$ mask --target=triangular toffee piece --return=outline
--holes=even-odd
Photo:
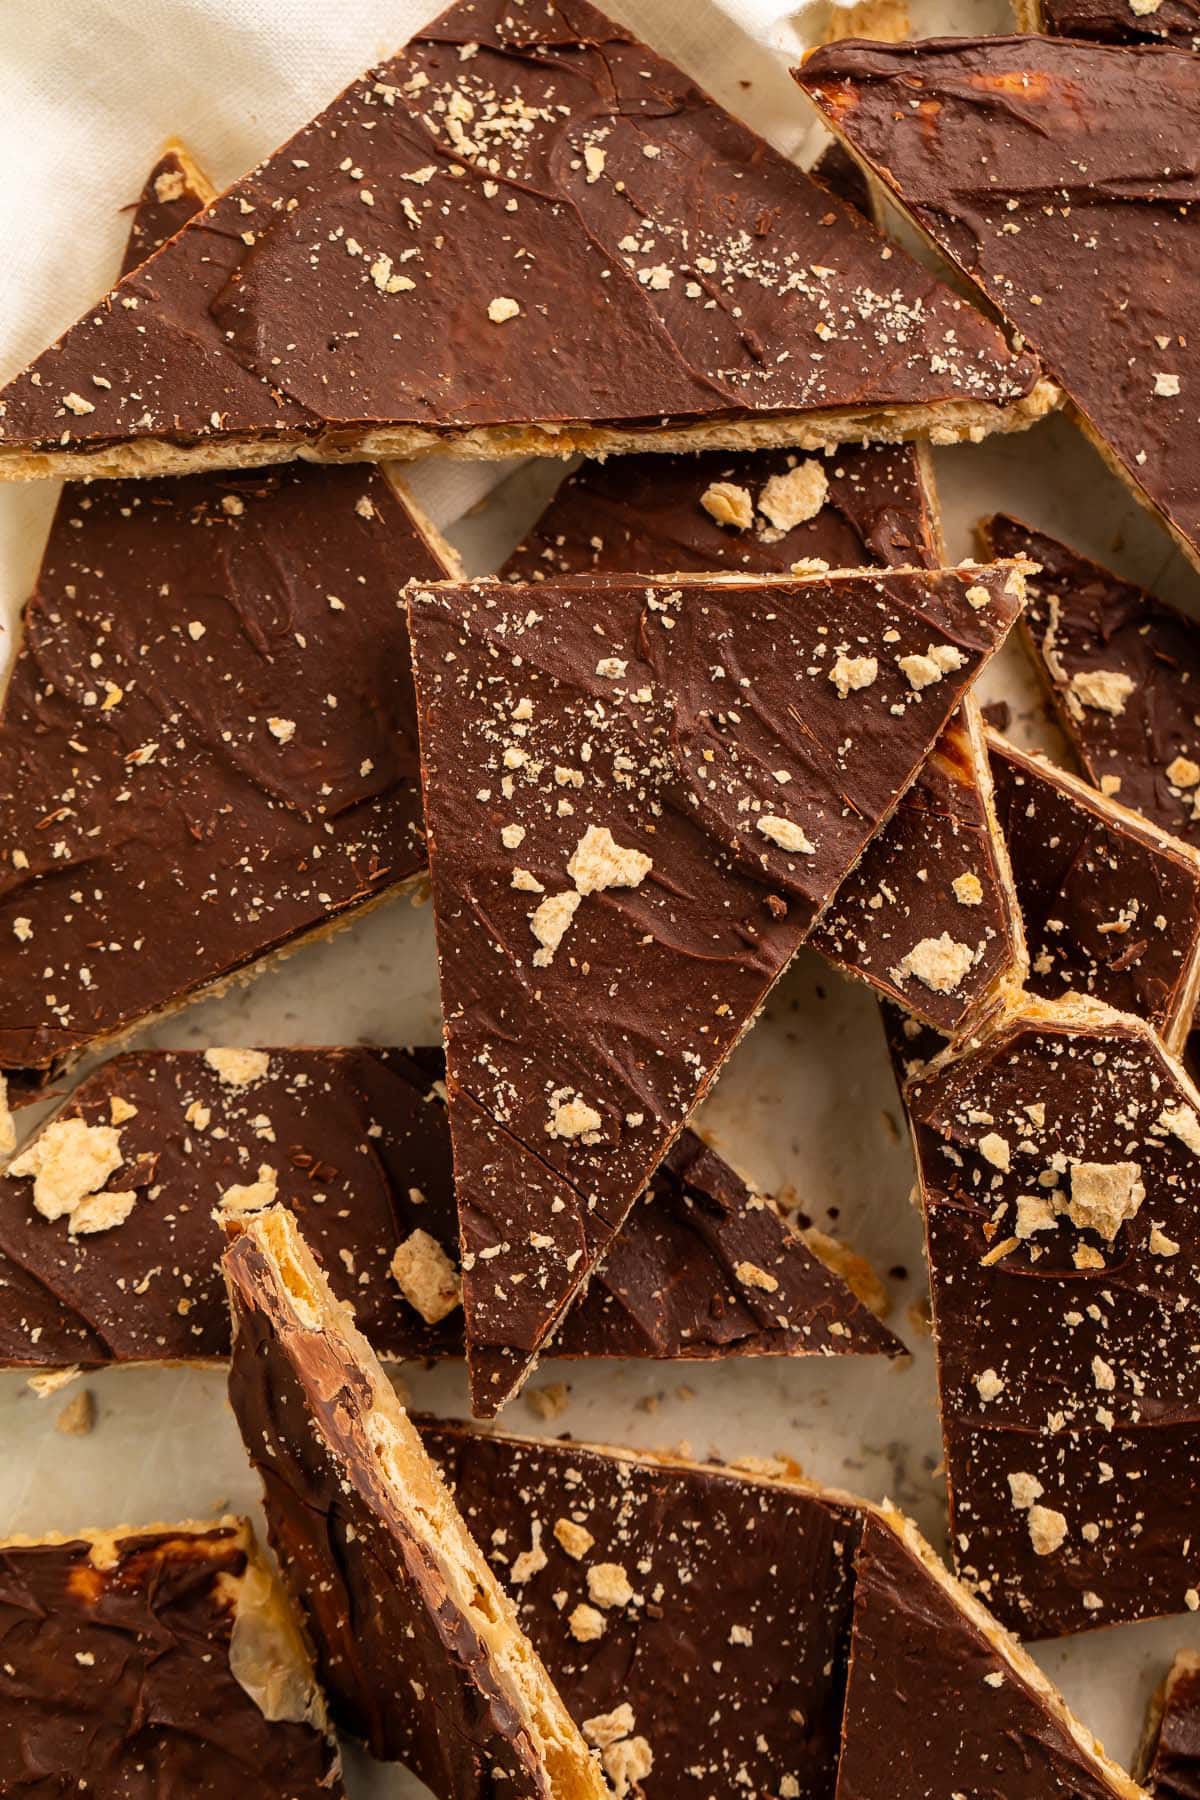
[[[1200,855],[1073,776],[989,732],[988,742],[999,820],[1006,839],[1029,947],[1028,991],[1053,1001],[1074,990],[1146,1019],[1177,1054],[1186,1040],[1200,988]]]
[[[1068,396],[1084,428],[1139,499],[1165,523],[1186,553],[1200,566],[1200,166],[1200,93],[1194,56],[1182,50],[1120,47],[1040,36],[940,40],[896,46],[842,43],[817,51],[796,76],[825,119],[918,224],[1038,353]]]
[[[42,1370],[72,1364],[214,1362],[229,1355],[229,1316],[219,1265],[226,1221],[277,1200],[288,1207],[378,1355],[392,1361],[463,1354],[462,1312],[458,1302],[458,1231],[440,1049],[355,1048],[129,1052],[89,1076],[0,1178],[0,1365]],[[684,1132],[629,1219],[553,1350],[557,1356],[703,1358],[750,1354],[899,1354],[903,1347],[860,1300],[835,1262],[830,1266],[694,1134]],[[836,1245],[832,1254],[851,1268],[856,1259]]]
[[[129,1795],[193,1796],[235,1793],[252,1800],[345,1800],[339,1762],[308,1655],[284,1595],[244,1520],[227,1518],[210,1523],[160,1524],[0,1542],[0,1637],[6,1678],[0,1691],[0,1755],[9,1792],[86,1793],[103,1800]]]
[[[168,147],[149,175],[136,205],[120,273],[122,278],[154,254],[215,197],[215,190],[183,146],[176,143]]]
[[[951,1539],[959,1571],[1007,1625],[1027,1637],[1055,1635],[1192,1608],[1200,1587],[1200,1372],[1196,1356],[1196,1265],[1200,1244],[1194,1199],[1200,1168],[1200,1095],[1145,1022],[1080,997],[1054,1006],[1032,1000],[984,1041],[907,1088],[925,1214],[951,1513]]]
[[[945,440],[1029,424],[1058,397],[1027,353],[1012,354],[999,330],[635,38],[581,0],[461,0],[395,58],[368,73],[82,318],[0,395],[0,476],[179,473],[289,459],[404,456],[432,448],[477,456],[791,443],[808,446],[933,432]]]
[[[337,1724],[386,1761],[404,1760],[442,1800],[481,1800],[498,1789],[518,1800],[605,1800],[602,1774],[515,1618],[515,1611],[470,1536],[370,1347],[330,1290],[287,1210],[275,1206],[249,1221],[224,1258],[235,1324],[230,1398],[254,1465],[263,1478],[271,1541],[294,1599],[305,1616]]]
[[[899,798],[1019,608],[1020,569],[861,574],[806,579],[604,580],[550,588],[481,584],[418,592],[410,609],[464,1259],[464,1298],[475,1407],[491,1413],[511,1395],[789,959]]]
[[[1041,532],[1003,515],[989,519],[983,533],[999,555],[1028,555],[1040,568],[1028,581],[1028,605],[1021,622],[1064,731],[1092,784],[1173,835],[1200,849],[1200,623]]]

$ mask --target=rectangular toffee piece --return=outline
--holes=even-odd
[[[213,1523],[142,1526],[0,1542],[0,1780],[6,1793],[83,1794],[102,1800],[154,1795],[156,1800],[194,1800],[236,1793],[248,1800],[344,1800],[339,1762],[307,1651],[282,1589],[255,1545],[247,1522],[228,1518]]]
[[[421,729],[422,772],[444,1011],[473,1405],[492,1414],[515,1390],[774,982],[893,810],[1020,608],[1021,564],[956,571],[866,571],[807,577],[603,577],[526,588],[485,583],[415,590],[409,610]],[[519,1028],[535,1007],[539,1032]]]
[[[1058,720],[1088,779],[1104,793],[1198,849],[1200,841],[1200,623],[1044,533],[1010,517],[998,514],[986,522],[981,534],[997,555],[1027,555],[1040,566],[1027,583],[1028,602],[1020,626],[1054,705]]]
[[[1006,840],[1029,948],[1028,991],[1051,1001],[1077,991],[1146,1019],[1178,1055],[1190,1031],[1200,986],[1200,854],[1085,783],[989,731],[988,745],[1000,824]]]
[[[1193,1800],[1200,1789],[1200,1659],[1194,1652],[1180,1651],[1175,1657],[1167,1677],[1154,1696],[1148,1710],[1145,1732],[1134,1771],[1155,1800]]]
[[[820,115],[888,194],[1037,354],[1061,385],[1081,425],[1116,472],[1200,567],[1200,441],[1196,430],[1200,392],[1200,216],[1195,147],[1200,138],[1200,88],[1191,51],[1034,35],[946,39],[891,45],[845,42],[819,49],[796,74]]]
[[[481,456],[898,440],[931,432],[944,442],[1027,425],[1058,400],[1036,363],[929,272],[697,88],[682,72],[583,0],[460,0],[392,59],[356,80],[315,119],[126,278],[0,393],[0,477],[174,474],[292,459],[404,456],[430,450]]]
[[[87,1077],[0,1176],[0,1364],[33,1371],[123,1363],[218,1362],[229,1354],[230,1322],[220,1263],[226,1224],[277,1201],[289,1208],[376,1352],[387,1361],[463,1354],[457,1223],[441,1049],[355,1048],[131,1052],[113,1058]],[[903,1348],[871,1310],[884,1290],[866,1266],[838,1243],[793,1231],[766,1197],[754,1193],[697,1136],[685,1131],[634,1209],[551,1351],[555,1356],[709,1358],[738,1355],[899,1354]]]
[[[253,1463],[263,1479],[271,1542],[318,1653],[338,1725],[385,1761],[405,1760],[441,1800],[481,1800],[498,1789],[518,1800],[602,1800],[608,1791],[600,1770],[516,1619],[514,1608],[459,1518],[443,1483],[368,1344],[333,1296],[287,1210],[276,1207],[248,1220],[224,1258],[235,1325],[230,1397]]]
[[[584,464],[567,479],[500,574],[505,581],[551,581],[578,574],[732,570],[786,573],[861,565],[938,567],[945,560],[928,457],[918,446],[844,448],[824,458],[805,458],[793,452],[702,453],[690,456],[631,456]],[[991,1004],[1002,984],[1019,983],[1024,967],[1022,935],[1003,843],[992,815],[988,767],[977,718],[968,705],[948,725],[936,748],[863,858],[843,883],[810,941],[843,971],[864,979],[950,1035]]]
[[[1146,1022],[1078,995],[1055,1004],[1029,999],[986,1038],[938,1060],[906,1088],[925,1217],[954,1555],[959,1573],[1005,1623],[1025,1637],[1056,1636],[1108,1624],[1194,1610],[1200,1605],[1200,1375],[1195,1354],[1196,1265],[1200,1249],[1193,1202],[1200,1171],[1200,1094]]]

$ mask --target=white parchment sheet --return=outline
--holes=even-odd
[[[873,998],[802,951],[702,1112],[702,1124],[730,1162],[868,1256],[892,1292],[891,1323],[912,1350],[911,1361],[737,1361],[726,1365],[548,1364],[533,1382],[568,1381],[568,1410],[548,1426],[520,1399],[503,1416],[506,1428],[721,1455],[787,1453],[811,1475],[905,1506],[939,1545],[945,1530],[931,1347],[918,1319],[926,1288],[910,1155]],[[0,378],[5,378],[108,286],[127,222],[116,209],[133,198],[163,139],[178,131],[219,182],[235,179],[365,64],[398,45],[431,8],[412,0],[57,0],[53,6],[0,3]],[[0,1534],[204,1516],[227,1507],[257,1515],[257,1492],[217,1373],[168,1369],[89,1376],[98,1418],[90,1436],[70,1438],[52,1429],[62,1398],[39,1399],[19,1376],[0,1376]],[[433,1041],[440,1028],[431,911],[394,902],[224,999],[189,1009],[137,1041],[166,1045]],[[1022,434],[934,455],[951,559],[974,553],[972,526],[985,511],[1010,508],[1200,615],[1200,581],[1061,417]],[[683,64],[785,149],[808,157],[818,141],[786,63],[833,11],[832,0],[788,10],[782,0],[615,0],[610,9]],[[1188,1616],[1035,1648],[1039,1660],[1118,1759],[1132,1755],[1146,1699],[1177,1646],[1200,1650],[1200,1618]],[[444,464],[413,475],[413,485],[476,573],[495,567],[555,484],[559,467],[539,462],[512,469]],[[0,651],[7,665],[56,490],[46,484],[0,490]],[[1019,739],[1053,750],[1055,739],[1017,649],[1008,649],[988,675],[985,695],[1009,698]],[[911,0],[916,30],[1009,29],[1004,0]],[[458,1367],[404,1372],[414,1403],[436,1412],[466,1413],[465,1381]],[[425,1791],[406,1774],[353,1759],[349,1775],[353,1800],[406,1800]]]

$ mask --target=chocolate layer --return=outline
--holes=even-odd
[[[187,1800],[235,1791],[251,1800],[335,1800],[343,1794],[335,1748],[317,1723],[322,1705],[273,1579],[254,1554],[247,1527],[228,1521],[209,1527],[183,1526],[0,1545],[0,1768],[7,1793],[45,1795],[83,1792],[100,1800]]]
[[[1059,36],[1092,39],[1115,44],[1151,44],[1167,42],[1181,48],[1200,49],[1200,0],[1133,0],[1028,0],[1032,15],[1030,26]]]
[[[614,1742],[601,1756],[615,1775],[624,1743],[638,1739],[650,1750],[646,1795],[788,1794],[810,1800],[831,1796],[837,1766],[856,1545],[862,1528],[854,1507],[805,1489],[746,1479],[732,1470],[692,1468],[584,1446],[481,1435],[454,1423],[422,1421],[423,1441],[447,1479],[463,1518],[515,1600],[520,1620],[586,1737]]]
[[[336,1302],[285,1211],[276,1209],[250,1222],[225,1257],[235,1327],[230,1397],[253,1464],[262,1478],[271,1542],[309,1631],[336,1723],[383,1760],[405,1760],[442,1800],[484,1800],[499,1793],[523,1800],[604,1800],[604,1782],[479,1552],[464,1530],[435,1470],[365,1341]]]
[[[1001,1632],[982,1610],[971,1611],[912,1529],[893,1515],[867,1517],[856,1557],[853,1629],[836,1800],[893,1800],[897,1794],[931,1800],[947,1796],[1004,1796],[1004,1800],[1093,1800],[1122,1793],[1135,1800],[1139,1791],[1104,1759],[1097,1743],[1070,1719],[1061,1701],[1031,1662],[1017,1666]]]
[[[632,447],[668,424],[664,449],[704,444],[894,439],[934,427],[950,436],[1030,421],[1055,398],[1035,366],[935,278],[629,34],[581,0],[533,0],[514,16],[506,0],[461,0],[389,62],[370,71],[87,315],[2,392],[0,474],[97,473],[169,472],[293,457],[403,454],[434,447],[478,454]]]
[[[130,233],[120,271],[122,277],[153,255],[214,197],[215,191],[180,145],[169,147],[151,170],[135,208]]]
[[[1152,1702],[1146,1740],[1138,1770],[1139,1778],[1156,1800],[1200,1800],[1200,1659],[1190,1652],[1179,1652],[1163,1686]]]
[[[1117,47],[1041,36],[942,40],[893,46],[841,43],[818,50],[796,76],[823,116],[943,251],[1040,355],[1115,468],[1200,565],[1200,452],[1196,430],[1200,388],[1200,93],[1193,56],[1175,49]]]
[[[785,573],[807,558],[835,567],[939,565],[942,555],[931,480],[916,447],[845,450],[832,459],[805,459],[790,453],[699,454],[690,457],[634,456],[583,464],[561,487],[530,535],[500,572],[508,580],[544,581],[581,573],[707,571],[727,568]],[[1000,979],[1019,975],[1024,956],[1003,853],[990,816],[989,779],[978,724],[964,715],[950,723],[936,749],[813,933],[812,944],[837,965],[902,1001],[928,1022],[951,1033],[986,1003]],[[916,961],[930,979],[921,979],[906,960],[923,945]],[[950,946],[950,957],[929,958],[930,945]],[[944,872],[945,880],[930,880],[930,867]]]
[[[1200,1243],[1191,1202],[1200,1165],[1200,1096],[1144,1023],[1089,1001],[1052,1007],[1034,1002],[984,1043],[907,1089],[925,1211],[955,1558],[960,1573],[1022,1636],[1048,1636],[1186,1609],[1200,1587],[1200,1535],[1196,1264]]]
[[[1177,1052],[1190,1027],[1200,981],[1200,858],[1132,813],[1040,758],[1026,754],[993,732],[989,744],[998,815],[1007,843],[1030,952],[1029,992],[1054,1001],[1074,990],[1146,1019]]]
[[[1092,784],[1165,830],[1200,849],[1200,820],[1195,816],[1200,793],[1200,626],[1193,620],[1050,537],[1001,514],[989,520],[985,530],[998,555],[1024,554],[1041,566],[1028,583],[1028,604],[1021,621],[1065,732]]]
[[[0,716],[0,834],[8,848],[0,875],[0,1066],[18,1086],[36,1087],[84,1050],[244,970],[418,875],[425,864],[409,652],[401,588],[442,568],[394,488],[379,471],[346,468],[68,490],[60,504]]]
[[[1019,608],[1019,572],[1003,569],[782,581],[600,582],[544,587],[469,586],[417,593],[410,612],[421,719],[423,777],[439,947],[474,1405],[491,1412],[508,1396],[604,1249],[774,981],[901,794]],[[516,1370],[481,1367],[488,1347],[515,1353]]]
[[[937,566],[941,561],[934,505],[919,449],[907,446],[843,447],[831,456],[808,458],[791,451],[702,452],[685,455],[648,454],[586,461],[563,481],[549,505],[499,573],[512,582],[555,582],[565,576],[608,572],[663,573],[731,570],[788,574],[797,563],[816,558],[834,570],[864,566]],[[797,490],[790,506],[788,482]]]
[[[38,1177],[26,1152],[0,1182],[0,1364],[22,1367],[220,1360],[230,1351],[228,1307],[219,1265],[227,1219],[275,1199],[293,1211],[339,1298],[353,1304],[357,1322],[380,1356],[390,1360],[459,1355],[463,1350],[461,1309],[429,1322],[391,1273],[396,1251],[421,1231],[456,1265],[458,1236],[440,1049],[355,1049],[141,1052],[115,1057],[82,1083],[39,1140],[49,1174]],[[554,1348],[556,1355],[705,1358],[735,1354],[898,1353],[902,1346],[762,1198],[751,1193],[719,1156],[685,1132],[617,1239]],[[133,1194],[132,1206],[104,1230],[72,1230],[74,1214],[44,1217],[52,1178],[73,1162],[80,1175],[69,1191],[85,1209],[92,1177],[102,1195]],[[749,1287],[734,1271],[753,1266],[765,1285]],[[417,1240],[418,1279],[432,1252]]]

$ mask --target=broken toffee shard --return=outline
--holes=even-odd
[[[99,1800],[151,1794],[170,1800],[235,1791],[253,1800],[343,1800],[339,1764],[308,1655],[286,1600],[243,1520],[226,1519],[210,1524],[158,1525],[0,1543],[0,1763],[8,1792],[61,1793],[83,1791]]]
[[[1128,48],[1037,35],[936,41],[888,46],[841,42],[815,52],[796,76],[824,119],[933,241],[1043,358],[1089,435],[1139,499],[1165,523],[1187,555],[1200,567],[1200,460],[1196,429],[1200,396],[1200,89],[1192,53],[1168,48]]]
[[[1044,31],[1060,37],[1094,39],[1113,44],[1172,44],[1181,48],[1200,49],[1200,0],[1013,0],[1021,29],[1029,31]]]
[[[181,143],[172,143],[151,171],[136,205],[120,273],[123,277],[154,254],[198,212],[215,198],[215,190]]]
[[[1144,1737],[1134,1771],[1155,1800],[1193,1800],[1200,1791],[1200,1657],[1183,1650],[1177,1654],[1166,1679],[1150,1704]]]
[[[1194,1608],[1200,1588],[1200,1523],[1196,1268],[1200,1247],[1193,1202],[1200,1165],[1200,1095],[1145,1022],[1080,997],[1052,1005],[1031,1000],[978,1046],[943,1062],[906,1089],[925,1214],[954,1552],[958,1572],[1002,1620],[1025,1637],[1051,1636]]]
[[[483,1800],[500,1783],[513,1800],[604,1800],[607,1790],[599,1769],[517,1621],[514,1609],[460,1520],[446,1489],[367,1343],[329,1289],[288,1212],[277,1206],[247,1221],[224,1258],[235,1325],[230,1397],[253,1464],[263,1480],[271,1542],[309,1630],[337,1724],[386,1761],[403,1760],[444,1800]]]
[[[1027,582],[1028,603],[1021,622],[1065,733],[1090,781],[1106,794],[1196,848],[1200,848],[1200,624],[1052,538],[1012,518],[1000,514],[987,521],[983,534],[998,555],[1027,554],[1040,568]]]
[[[416,881],[425,867],[412,680],[401,588],[406,580],[453,573],[452,555],[380,471],[294,469],[226,479],[216,476],[127,488],[104,481],[63,493],[0,711],[0,831],[7,848],[0,874],[0,1074],[15,1100],[36,1090],[79,1055],[331,928],[338,917]],[[207,184],[178,146],[156,164],[136,209],[127,258],[135,263],[200,206]]]
[[[229,1354],[229,1313],[220,1267],[225,1223],[277,1200],[288,1207],[378,1355],[389,1361],[463,1354],[457,1277],[458,1231],[440,1049],[356,1048],[131,1052],[113,1058],[88,1077],[0,1178],[0,1365],[31,1370],[124,1363],[220,1362]],[[657,1173],[553,1347],[556,1355],[702,1358],[749,1354],[900,1354],[903,1347],[856,1296],[839,1270],[838,1247],[813,1249],[694,1135],[685,1131]]]
[[[1200,854],[1074,777],[989,732],[988,743],[1000,826],[1006,840],[1029,948],[1028,991],[1051,1001],[1077,991],[1147,1020],[1178,1055],[1190,1030],[1200,984]]]
[[[529,535],[500,572],[505,580],[552,581],[576,574],[746,570],[787,574],[810,560],[843,569],[862,565],[935,567],[944,562],[933,485],[921,448],[906,446],[842,449],[834,457],[806,458],[787,452],[704,453],[691,456],[633,456],[586,464],[567,478]],[[910,788],[838,892],[810,939],[814,947],[845,971],[870,983],[949,1035],[989,1007],[1002,985],[1020,983],[1026,960],[1004,845],[992,813],[989,771],[977,714],[969,700],[951,721]]]
[[[1011,352],[998,329],[634,37],[581,0],[461,0],[391,61],[369,72],[97,305],[0,394],[0,476],[165,474],[293,459],[404,456],[434,449],[472,455],[835,442],[936,433],[945,440],[1028,424],[1058,399],[1030,356]]]
[[[491,1414],[513,1393],[777,978],[892,809],[1020,608],[1021,569],[858,573],[807,579],[594,579],[545,588],[482,584],[414,590],[410,614],[421,733],[422,773],[440,962],[473,1405]]]

